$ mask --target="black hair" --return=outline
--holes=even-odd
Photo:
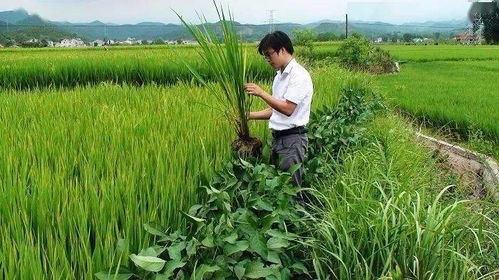
[[[275,32],[267,34],[260,42],[258,48],[258,52],[262,55],[265,50],[271,47],[274,51],[279,52],[282,48],[286,49],[286,51],[292,55],[294,53],[294,49],[291,41],[287,34],[281,31],[275,31]]]

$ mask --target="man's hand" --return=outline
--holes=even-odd
[[[275,98],[267,93],[257,85],[253,83],[248,83],[244,85],[245,89],[249,94],[260,97],[264,101],[272,108],[288,117],[292,115],[297,105],[289,100],[282,100]],[[260,116],[257,116],[250,114],[249,119],[260,119]],[[266,112],[264,116],[270,118],[271,114],[272,114],[272,110]]]
[[[248,94],[254,95],[260,97],[265,93],[265,91],[257,85],[253,83],[248,83],[244,85],[245,90],[249,93]]]

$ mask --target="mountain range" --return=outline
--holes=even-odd
[[[183,26],[175,24],[168,24],[157,22],[143,22],[136,24],[120,24],[106,23],[97,20],[89,23],[82,23],[60,22],[47,20],[36,14],[29,14],[25,9],[0,12],[0,41],[2,36],[5,38],[20,33],[25,37],[29,34],[38,32],[40,37],[45,37],[49,39],[57,39],[61,37],[76,36],[82,37],[87,40],[103,39],[105,38],[119,40],[123,40],[129,37],[140,39],[155,39],[159,38],[168,40],[179,39],[191,39],[190,35]],[[349,22],[349,32],[357,32],[369,37],[381,36],[385,34],[397,32],[402,33],[413,33],[429,36],[437,32],[443,34],[453,34],[461,32],[468,27],[467,19],[437,22],[411,23],[399,25],[381,22],[375,22],[355,21]],[[261,39],[270,30],[281,30],[289,34],[295,29],[311,29],[318,33],[332,32],[338,34],[345,34],[345,22],[334,20],[321,20],[316,22],[307,24],[285,23],[274,24],[273,26],[266,24],[259,25],[255,24],[244,24],[236,23],[236,27],[246,41],[253,41]],[[217,29],[220,26],[216,23],[210,23]]]

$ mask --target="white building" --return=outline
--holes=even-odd
[[[382,43],[383,42],[383,38],[381,37],[377,37],[379,38],[376,38],[372,41],[375,43]]]
[[[91,46],[98,47],[102,46],[106,43],[102,40],[96,39],[98,40],[95,40],[91,42]]]
[[[81,47],[85,46],[85,43],[79,38],[73,38],[71,39],[64,39],[60,42],[55,44],[55,47]]]
[[[132,45],[136,44],[137,40],[134,38],[130,38],[130,37],[128,38],[124,41],[117,42],[120,44],[123,45]]]

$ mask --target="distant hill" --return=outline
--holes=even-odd
[[[137,24],[135,24],[140,26],[143,25],[158,26],[162,26],[166,24],[158,22],[157,22],[142,22]]]
[[[40,26],[31,26],[11,31],[7,31],[0,33],[0,43],[5,45],[8,41],[12,40],[18,43],[22,43],[32,39],[52,41],[56,42],[66,38],[71,38],[79,36],[73,33],[64,32],[57,28],[49,26],[44,27]]]
[[[17,10],[0,12],[0,20],[7,23],[12,24],[17,23],[15,22],[21,21],[29,17],[29,15],[27,11],[23,9],[19,9]]]
[[[136,24],[126,24],[120,25],[109,23],[104,23],[98,20],[87,23],[76,23],[48,21],[37,15],[30,15],[26,10],[20,10],[0,12],[0,32],[20,32],[24,29],[29,28],[22,34],[36,35],[35,31],[39,31],[41,36],[48,36],[48,34],[74,34],[87,40],[106,39],[124,40],[129,37],[140,39],[155,39],[160,38],[168,40],[181,39],[193,39],[183,26],[175,24],[168,24],[157,22],[143,22]],[[373,22],[353,21],[349,23],[350,33],[357,32],[369,37],[374,37],[397,33],[409,33],[430,36],[435,33],[448,34],[459,33],[467,28],[467,19],[437,22],[432,21],[421,23],[410,23],[399,25],[381,22]],[[308,24],[284,23],[274,24],[273,29],[283,31],[291,35],[294,29],[311,29],[318,33],[330,32],[342,35],[345,31],[345,23],[341,21],[324,19]],[[238,31],[246,41],[258,41],[271,29],[269,25],[242,24],[235,22]],[[220,31],[220,23],[211,23],[208,25]],[[9,23],[9,30],[6,29],[6,24],[2,25],[1,22]]]
[[[52,41],[59,41],[65,38],[69,38],[79,36],[76,34],[62,30],[57,26],[43,19],[37,15],[30,15],[24,10],[14,10],[16,11],[0,12],[0,44],[6,45],[8,41],[14,41],[18,44],[33,39]]]
[[[31,15],[21,20],[14,23],[13,25],[24,26],[38,26],[42,25],[43,26],[50,25],[50,23],[42,19],[40,16],[36,15]]]

